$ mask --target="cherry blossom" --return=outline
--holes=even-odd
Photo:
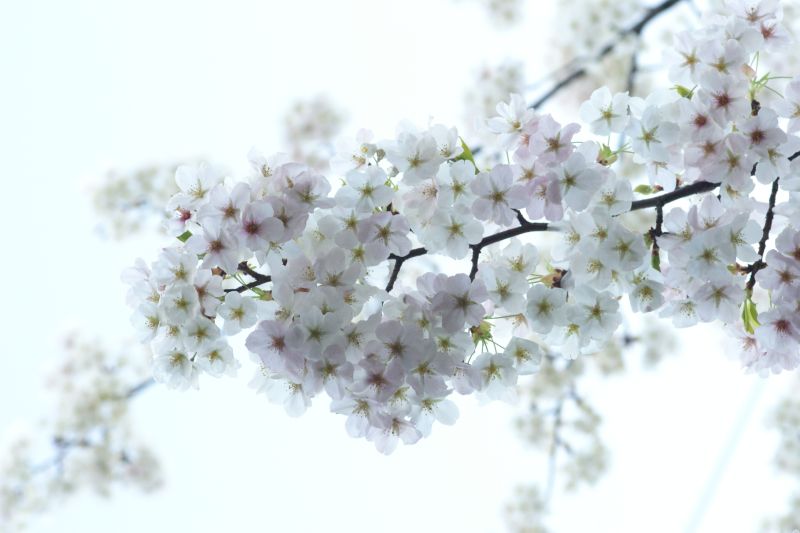
[[[328,174],[284,156],[249,153],[252,175],[225,180],[209,166],[181,167],[176,173],[177,192],[167,204],[174,215],[165,225],[179,243],[163,248],[151,266],[139,262],[125,274],[135,329],[153,349],[153,378],[175,389],[197,388],[204,378],[233,375],[242,365],[227,338],[243,330],[256,367],[252,387],[297,417],[321,396],[330,398],[332,411],[343,415],[348,434],[369,440],[384,454],[429,435],[436,422],[452,424],[457,414],[451,394],[474,394],[484,399],[514,400],[518,378],[537,372],[552,358],[577,359],[601,352],[617,330],[627,309],[669,318],[677,328],[715,321],[735,331],[743,346],[741,361],[746,370],[762,374],[793,370],[800,365],[800,227],[800,171],[796,117],[798,82],[757,70],[772,55],[782,54],[778,4],[743,2],[707,21],[702,31],[679,33],[665,65],[677,86],[652,91],[645,99],[599,87],[579,109],[585,128],[533,109],[522,95],[513,94],[496,105],[497,115],[483,122],[485,144],[471,148],[455,128],[437,123],[421,129],[404,122],[392,139],[376,139],[366,129],[339,143]]]

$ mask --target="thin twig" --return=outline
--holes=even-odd
[[[471,261],[472,265],[469,278],[473,281],[478,270],[478,263],[481,252],[485,247],[521,234],[538,231],[546,231],[551,228],[547,223],[533,222],[527,221],[522,215],[518,213],[518,219],[520,222],[520,226],[508,229],[489,236],[484,238],[478,243],[469,247],[473,250]]]
[[[650,229],[649,234],[652,242],[651,255],[651,263],[654,268],[660,269],[660,248],[658,242],[658,238],[662,235],[663,215],[663,203],[658,203],[656,206],[656,225]]]
[[[126,399],[130,399],[136,396],[150,387],[155,384],[154,378],[148,378],[146,379],[130,389],[125,396]]]
[[[429,252],[423,247],[411,249],[411,251],[403,256],[398,256],[394,254],[390,254],[389,259],[395,261],[392,272],[389,279],[385,290],[390,293],[396,281],[403,263],[407,260],[414,257],[424,255]]]
[[[629,95],[633,96],[635,85],[636,80],[635,79],[639,71],[638,58],[638,46],[631,55],[631,62],[628,73],[627,78],[626,85],[626,89]]]
[[[271,282],[272,280],[271,276],[262,274],[256,271],[249,266],[245,260],[238,265],[238,270],[254,279],[254,281],[246,284],[244,284],[239,287],[229,289],[225,289],[225,292],[237,292],[241,293],[258,287],[263,284]]]
[[[596,63],[612,52],[617,46],[623,38],[629,35],[640,35],[648,24],[655,18],[683,0],[666,0],[649,9],[640,20],[631,26],[619,32],[616,39],[606,45],[594,57],[591,62]],[[562,89],[586,75],[588,71],[586,67],[580,67],[558,82],[548,91],[531,104],[529,107],[533,109],[537,109],[545,103]]]
[[[72,448],[81,447],[85,448],[93,446],[92,442],[84,438],[68,440],[60,436],[55,436],[52,441],[55,451],[54,455],[48,459],[40,462],[31,466],[29,470],[32,475],[37,475],[45,472],[53,468],[60,468],[67,455]],[[124,395],[117,398],[120,401],[127,401],[137,396],[156,383],[152,378],[148,378],[129,389]]]
[[[672,191],[667,193],[639,200],[632,202],[630,211],[634,211],[667,204],[683,198],[714,190],[720,185],[720,183],[703,181],[698,181],[685,186],[679,187]]]
[[[562,441],[559,435],[560,428],[563,422],[562,413],[565,400],[563,396],[556,405],[553,423],[553,437],[550,448],[548,462],[548,469],[547,484],[545,488],[544,497],[545,503],[549,503],[555,490],[555,484],[557,465],[557,453]]]
[[[771,231],[777,194],[779,187],[779,178],[776,178],[773,182],[764,224],[760,241],[759,240],[758,251],[759,258],[749,266],[750,275],[746,285],[747,294],[751,294],[755,284],[755,277],[757,272],[767,266],[763,259],[767,242]]]
[[[634,211],[656,206],[661,205],[663,206],[676,200],[697,194],[714,190],[721,184],[717,182],[698,181],[691,184],[679,187],[668,193],[639,200],[632,202],[630,211]],[[800,157],[800,150],[788,157],[789,162]],[[755,174],[757,165],[754,165],[751,171],[751,176]]]

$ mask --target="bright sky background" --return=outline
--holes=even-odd
[[[57,355],[57,336],[73,324],[110,342],[132,336],[119,273],[139,255],[152,260],[159,242],[153,238],[134,239],[123,244],[101,240],[93,231],[96,222],[82,184],[113,166],[122,169],[201,156],[235,169],[245,169],[247,149],[256,144],[267,152],[280,149],[279,122],[290,102],[324,92],[350,112],[352,128],[366,126],[387,137],[400,119],[462,124],[462,99],[475,67],[509,57],[526,60],[530,80],[550,70],[544,32],[535,24],[548,18],[549,2],[516,31],[496,32],[476,5],[448,0],[231,1],[227,2],[143,0],[136,2],[37,0],[0,3],[0,150],[5,188],[0,223],[5,230],[0,276],[6,281],[0,372],[0,429],[19,418],[33,420],[50,409],[41,382],[42,365]],[[454,428],[437,426],[429,439],[384,458],[370,444],[346,437],[343,417],[330,415],[322,401],[301,419],[292,419],[244,386],[250,372],[246,365],[240,381],[203,380],[201,392],[178,394],[155,388],[134,401],[138,430],[163,460],[168,485],[153,497],[121,490],[111,501],[81,495],[33,524],[31,532],[298,532],[503,531],[502,509],[517,482],[547,478],[542,455],[524,447],[510,427],[516,410],[501,403],[480,407],[471,398],[461,402],[462,417]],[[595,488],[555,497],[551,524],[554,531],[684,532],[737,427],[742,435],[697,531],[753,531],[762,517],[782,511],[789,484],[773,477],[774,434],[764,431],[763,418],[789,382],[789,375],[763,380],[742,374],[714,327],[684,334],[685,350],[653,371],[634,369],[624,376],[589,384],[588,395],[605,419],[602,433],[612,452],[612,469]]]

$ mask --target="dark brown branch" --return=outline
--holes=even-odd
[[[652,232],[654,237],[662,235],[663,213],[663,207],[668,204],[677,200],[716,189],[721,183],[701,181],[677,188],[670,192],[632,202],[629,212],[652,207],[656,207],[656,225]],[[546,231],[550,229],[549,223],[535,222],[529,222],[519,211],[515,210],[517,219],[520,225],[483,238],[478,244],[469,245],[472,251],[470,279],[474,280],[477,273],[480,254],[485,247],[522,234],[538,231]],[[419,246],[401,257],[391,253],[387,259],[395,261],[385,289],[388,293],[393,289],[403,264],[408,259],[428,254],[428,249]],[[239,270],[256,280],[235,289],[226,289],[226,293],[232,291],[242,292],[271,281],[271,277],[256,272],[244,262],[239,265]],[[800,156],[800,150],[789,157],[790,161]],[[655,238],[653,252],[659,253]],[[681,0],[673,0],[664,4],[674,4]],[[754,165],[751,175],[755,173],[756,166]]]
[[[477,248],[481,249],[492,244],[511,238],[515,236],[531,232],[542,231],[547,231],[549,227],[548,223],[534,222],[527,222],[523,225],[508,229],[489,236],[484,238],[477,244],[470,246],[473,248]]]
[[[776,178],[773,183],[768,203],[768,208],[765,216],[765,220],[760,241],[759,240],[758,251],[759,258],[749,266],[750,275],[746,285],[746,290],[748,294],[752,293],[755,283],[755,277],[757,272],[767,266],[763,259],[767,242],[771,231],[777,194],[779,187],[779,178]]]
[[[272,280],[271,276],[262,274],[256,271],[249,266],[245,260],[238,265],[239,271],[255,279],[254,281],[240,286],[240,287],[229,289],[225,289],[225,292],[237,292],[241,293],[258,287],[263,284],[271,282]]]
[[[691,184],[679,187],[668,193],[639,200],[632,202],[630,211],[634,211],[652,207],[663,206],[676,200],[716,189],[721,184],[716,182],[699,181]],[[800,157],[800,150],[788,157],[789,162]],[[755,164],[751,172],[751,176],[755,174],[756,168]]]
[[[651,253],[651,264],[655,269],[660,270],[660,248],[658,242],[658,238],[662,235],[663,215],[663,204],[659,202],[656,206],[656,225],[649,230],[650,238],[652,242]]]
[[[721,184],[713,182],[699,181],[691,184],[679,187],[668,193],[639,200],[632,202],[630,211],[634,211],[652,207],[662,206],[680,199],[705,192],[711,191],[717,188]]]
[[[662,234],[663,216],[663,203],[659,203],[656,207],[656,224],[654,229],[654,233],[656,237],[661,236]]]
[[[471,261],[472,265],[469,278],[473,281],[477,273],[480,254],[483,248],[492,244],[523,234],[536,231],[547,231],[549,227],[548,223],[532,222],[528,221],[518,213],[518,219],[522,222],[520,226],[508,229],[489,236],[484,238],[478,243],[469,247],[473,250]]]
[[[403,263],[407,260],[418,256],[425,255],[428,251],[423,247],[411,249],[411,251],[403,256],[398,256],[394,254],[390,254],[389,259],[395,261],[394,266],[385,290],[390,293],[396,281]]]
[[[478,244],[469,245],[472,250],[472,266],[470,274],[470,279],[474,279],[478,267],[477,265],[482,249],[492,244],[523,234],[536,231],[547,231],[549,227],[548,223],[534,222],[527,221],[522,214],[517,211],[517,218],[520,222],[520,226],[508,229],[483,238]],[[390,254],[388,260],[394,260],[395,262],[385,290],[389,292],[393,289],[403,264],[406,260],[427,254],[428,250],[422,246],[411,250],[408,254],[401,256]]]

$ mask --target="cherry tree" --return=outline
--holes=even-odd
[[[743,371],[764,377],[800,367],[800,143],[800,77],[779,68],[791,63],[792,41],[779,1],[734,0],[702,15],[696,28],[679,31],[664,56],[665,68],[646,76],[635,44],[650,23],[682,2],[666,1],[614,12],[615,25],[606,37],[587,43],[537,96],[504,95],[473,136],[462,135],[453,125],[402,123],[392,138],[381,139],[365,128],[337,142],[332,152],[247,153],[252,171],[237,179],[204,162],[177,166],[165,206],[167,242],[148,262],[140,259],[123,274],[135,331],[152,352],[151,374],[156,383],[178,391],[200,387],[204,380],[252,371],[252,389],[284,407],[289,416],[301,416],[313,401],[327,401],[349,435],[372,442],[378,452],[387,454],[431,436],[437,423],[454,424],[459,414],[452,395],[473,395],[486,400],[517,401],[520,381],[535,376],[525,394],[536,406],[550,401],[550,459],[572,448],[562,434],[570,407],[589,439],[588,450],[573,466],[567,485],[595,479],[602,473],[605,452],[595,433],[599,418],[578,389],[577,380],[588,363],[612,372],[618,358],[608,346],[627,347],[637,340],[619,328],[628,312],[669,321],[677,329],[713,321],[739,340]],[[579,122],[568,122],[541,109],[575,83],[594,85],[588,97],[574,105]],[[539,515],[553,492],[554,466],[544,492],[532,497]],[[116,391],[116,398],[128,398],[152,384],[147,380]],[[247,353],[235,353],[228,337],[244,334]],[[610,73],[596,66],[613,59],[625,66]],[[791,407],[783,407],[776,420],[791,426]],[[528,516],[519,529],[540,527]],[[288,124],[291,132],[306,132],[304,125]],[[780,461],[792,472],[791,454]],[[540,419],[530,433],[543,435]],[[515,3],[500,5],[505,14]]]
[[[349,433],[373,441],[380,451],[391,452],[400,440],[410,445],[429,433],[433,422],[453,423],[455,412],[448,398],[453,392],[499,398],[512,395],[519,375],[535,372],[545,352],[572,359],[594,352],[613,335],[621,321],[621,306],[670,318],[677,328],[718,320],[742,339],[742,362],[746,370],[762,374],[794,370],[800,362],[795,314],[800,235],[791,222],[796,216],[796,80],[785,84],[785,98],[774,87],[782,78],[758,69],[762,56],[781,53],[790,40],[781,25],[779,5],[741,2],[710,18],[701,31],[679,33],[668,72],[672,87],[642,98],[598,88],[579,108],[586,132],[576,123],[562,124],[516,95],[497,105],[497,115],[486,123],[496,142],[481,147],[482,163],[453,127],[438,124],[421,130],[404,123],[392,140],[374,140],[368,131],[339,146],[330,166],[339,183],[282,155],[249,154],[253,174],[240,181],[227,179],[208,164],[178,167],[175,180],[181,190],[170,199],[168,228],[179,244],[166,246],[150,266],[141,261],[125,274],[137,330],[154,351],[154,378],[174,389],[197,387],[203,374],[218,376],[235,371],[239,364],[225,336],[252,327],[246,346],[260,367],[252,384],[297,416],[320,394],[331,397],[333,411],[346,415]],[[405,267],[425,256],[451,260],[409,279],[403,276]],[[622,158],[641,166],[648,181],[637,186],[616,172]],[[625,217],[644,208],[655,211],[654,225],[643,234]],[[551,255],[543,258],[528,236],[549,232]],[[676,2],[654,7],[628,31],[640,31],[646,21]],[[766,205],[756,199],[762,186],[769,191]]]

